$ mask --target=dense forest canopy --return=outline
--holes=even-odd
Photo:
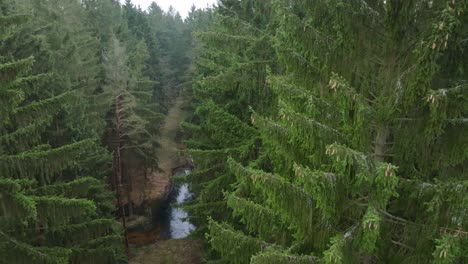
[[[134,169],[142,171],[159,166],[156,154],[158,129],[174,97],[180,89],[190,65],[191,31],[200,11],[192,9],[190,21],[184,22],[178,13],[164,11],[154,3],[146,12],[136,7],[129,0],[122,3],[112,0],[34,0],[16,1],[0,0],[0,7],[0,242],[1,263],[126,263],[122,227],[118,220],[123,215],[131,213],[131,203],[126,213],[118,208],[124,205],[116,203],[116,189],[127,186]],[[121,156],[123,169],[118,180],[112,177],[117,151]]]
[[[213,23],[204,31],[195,35],[199,43],[194,61],[196,77],[193,87],[195,106],[193,117],[181,126],[189,135],[188,144],[197,165],[197,172],[189,178],[197,194],[195,202],[188,206],[199,227],[198,233],[207,233],[208,258],[217,263],[461,263],[468,261],[468,136],[467,132],[468,22],[466,1],[426,1],[420,0],[358,1],[220,0]]]
[[[158,169],[159,130],[176,97],[184,97],[187,119],[179,125],[196,169],[186,179],[195,197],[184,205],[197,229],[192,236],[203,241],[206,263],[467,263],[468,256],[468,2],[464,0],[433,1],[423,0],[219,0],[216,7],[204,9],[193,8],[185,19],[172,8],[165,12],[154,2],[144,11],[129,0],[0,0],[0,263],[127,263],[129,257],[126,221],[135,211],[130,195],[133,179]]]

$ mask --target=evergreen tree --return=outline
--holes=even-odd
[[[132,213],[131,195],[132,185],[132,176],[146,176],[147,171],[151,168],[157,167],[157,159],[155,151],[157,146],[156,133],[161,119],[161,115],[154,111],[154,105],[152,98],[150,82],[146,80],[137,78],[142,74],[139,70],[140,65],[144,65],[139,61],[132,61],[126,54],[125,49],[115,37],[112,43],[111,50],[108,56],[106,65],[107,79],[108,84],[103,95],[107,98],[108,103],[111,110],[108,114],[109,124],[109,133],[107,137],[108,145],[113,151],[122,152],[123,166],[127,168],[123,173],[123,182],[126,183],[127,191],[127,199],[131,217]],[[146,46],[141,44],[143,60],[147,54]]]
[[[193,85],[193,95],[196,109],[190,123],[182,123],[182,128],[190,137],[186,142],[197,166],[197,172],[187,177],[197,195],[196,203],[188,207],[192,212],[191,216],[198,228],[198,232],[206,232],[206,217],[210,216],[215,221],[229,220],[234,223],[240,223],[230,215],[232,211],[224,199],[224,191],[234,191],[236,179],[225,164],[227,157],[231,156],[243,162],[259,158],[260,135],[250,124],[250,115],[249,106],[263,113],[275,112],[274,96],[265,83],[268,64],[274,68],[273,51],[270,42],[270,33],[266,18],[261,18],[253,13],[255,9],[266,11],[268,7],[268,2],[256,3],[255,7],[244,3],[235,3],[228,1],[222,1],[214,17],[213,25],[200,27],[201,32],[196,32],[196,43],[194,63],[196,67],[193,74],[196,79]],[[210,227],[219,226],[214,221]],[[196,16],[187,18],[194,20]],[[265,100],[257,100],[260,96]]]
[[[48,0],[4,1],[0,3],[0,186],[0,237],[0,252],[3,261],[10,263],[112,263],[126,262],[122,248],[121,228],[114,219],[116,209],[122,220],[133,213],[133,180],[144,177],[158,167],[156,154],[158,129],[173,97],[177,95],[189,69],[190,33],[179,14],[172,11],[161,15],[143,11],[127,0],[123,5],[114,0]],[[116,198],[109,192],[108,187],[116,189]],[[151,10],[161,10],[154,3]],[[112,177],[111,166],[116,177]],[[114,154],[113,164],[110,153]]]
[[[10,263],[88,263],[92,262],[115,263],[123,260],[119,234],[120,228],[112,218],[112,198],[101,181],[86,174],[99,167],[89,162],[88,158],[106,156],[93,137],[85,134],[76,133],[66,141],[62,138],[58,140],[52,136],[63,131],[72,131],[73,124],[80,116],[67,112],[73,101],[79,98],[78,92],[58,86],[58,82],[52,73],[30,75],[31,71],[36,71],[33,57],[16,58],[16,54],[24,54],[25,50],[17,50],[21,34],[31,26],[23,21],[29,16],[11,12],[14,8],[13,4],[7,4],[2,1],[0,5],[0,34],[2,55],[0,62],[0,92],[2,100],[0,131],[0,200],[2,207],[0,218],[0,234],[2,238],[0,249],[3,261]],[[52,82],[57,88],[49,87]]]
[[[179,14],[171,7],[166,13],[154,3],[149,7],[148,18],[148,22],[150,30],[158,41],[160,50],[159,65],[159,89],[162,89],[159,94],[165,107],[168,107],[171,98],[175,98],[181,90],[182,86],[186,81],[186,73],[190,64],[190,53],[191,37],[186,25]]]
[[[275,26],[275,37],[266,44],[275,48],[279,62],[277,68],[273,65],[264,86],[273,89],[278,98],[278,112],[265,110],[255,105],[264,102],[265,98],[258,96],[248,103],[254,110],[251,120],[261,134],[261,144],[255,147],[257,154],[247,157],[221,151],[208,157],[207,151],[193,151],[202,169],[193,176],[195,183],[220,173],[208,171],[205,165],[212,163],[224,168],[226,156],[234,157],[228,163],[229,172],[235,175],[223,190],[229,191],[223,200],[240,220],[224,217],[230,224],[210,220],[208,240],[224,261],[231,263],[430,263],[463,263],[467,258],[467,189],[466,92],[466,3],[462,1],[434,2],[420,1],[285,1],[274,1],[275,13],[265,22]],[[240,97],[225,93],[220,89],[243,81],[239,76],[230,77],[227,59],[238,55],[237,51],[227,49],[229,42],[208,47],[212,53],[222,46],[225,53],[217,58],[226,60],[219,66],[214,59],[198,66],[205,79],[219,82],[194,87],[194,91],[228,109],[226,99],[235,106],[228,112],[241,114],[240,118],[249,114],[236,104],[252,92],[247,89],[240,90]],[[238,30],[251,29],[257,19],[268,17],[258,1],[222,1],[218,12],[229,17],[225,22],[244,17],[243,28],[216,28],[216,36],[230,36]],[[211,125],[210,110],[207,118],[200,114],[188,128],[194,131],[192,146],[202,146],[208,149],[216,145],[210,139],[226,130]],[[223,128],[235,127],[236,121],[224,117]],[[225,135],[223,139],[227,146],[234,146]],[[211,210],[204,210],[207,214],[219,219]],[[239,146],[250,141],[248,137],[240,141]],[[223,78],[216,79],[218,72],[223,73]],[[257,54],[265,49],[254,49]]]

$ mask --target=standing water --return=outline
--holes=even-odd
[[[157,225],[161,227],[161,238],[166,239],[178,239],[187,237],[196,228],[188,219],[188,213],[184,209],[180,207],[183,203],[190,200],[193,195],[190,191],[187,182],[180,185],[176,185],[170,195],[168,200],[161,210],[159,208],[154,214],[153,222]],[[188,169],[177,171],[174,176],[186,176],[192,172]]]
[[[177,188],[177,195],[175,201],[175,207],[170,208],[170,234],[171,238],[175,239],[184,238],[188,236],[196,228],[193,224],[189,222],[188,217],[188,213],[181,208],[177,206],[191,199],[192,195],[189,190],[187,182]],[[183,174],[188,175],[191,171],[187,169],[183,170]],[[176,176],[180,176],[180,174],[176,174]]]

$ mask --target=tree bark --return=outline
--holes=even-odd
[[[374,159],[377,161],[381,162],[385,161],[385,157],[387,153],[386,146],[387,148],[387,141],[390,134],[389,129],[387,125],[378,125],[374,143]],[[373,258],[373,256],[369,254],[362,257],[362,263],[367,264],[369,264],[374,263]]]
[[[116,131],[118,142],[114,150],[114,180],[116,188],[116,193],[118,205],[120,211],[124,233],[124,237],[125,249],[127,258],[130,258],[130,254],[128,236],[127,228],[126,223],[126,218],[125,209],[122,202],[121,185],[122,187],[122,168],[121,157],[120,124],[120,120],[118,112],[119,108],[119,100],[118,95],[115,99],[115,109],[116,127]]]
[[[127,186],[127,200],[129,217],[132,217],[133,215],[133,206],[131,196],[132,190],[132,186],[131,175],[132,171],[128,169],[125,171],[127,171],[126,175],[127,181],[126,188]]]
[[[375,139],[374,154],[374,158],[378,161],[382,162],[385,160],[386,152],[386,147],[389,134],[389,130],[387,126],[386,125],[382,125],[377,128],[377,133]]]

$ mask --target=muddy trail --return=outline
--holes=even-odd
[[[160,147],[157,151],[159,162],[160,171],[153,171],[145,181],[135,183],[134,193],[131,196],[137,199],[143,199],[140,203],[150,200],[160,208],[162,203],[162,209],[153,210],[152,215],[146,216],[146,220],[139,219],[133,224],[138,225],[138,222],[147,222],[153,220],[153,226],[149,229],[134,231],[129,233],[129,239],[132,244],[132,256],[130,260],[130,264],[150,264],[159,263],[176,264],[180,263],[189,264],[197,264],[202,262],[202,248],[200,241],[186,238],[176,239],[171,239],[171,232],[174,215],[178,210],[170,207],[169,203],[179,199],[181,190],[172,188],[170,179],[172,175],[183,168],[187,167],[188,159],[180,154],[183,147],[179,141],[178,136],[179,124],[183,121],[184,113],[182,109],[183,99],[179,97],[169,111],[161,128],[159,141]],[[169,218],[161,221],[170,222],[170,224],[158,223],[154,225],[154,219]],[[141,190],[145,190],[143,196]]]

